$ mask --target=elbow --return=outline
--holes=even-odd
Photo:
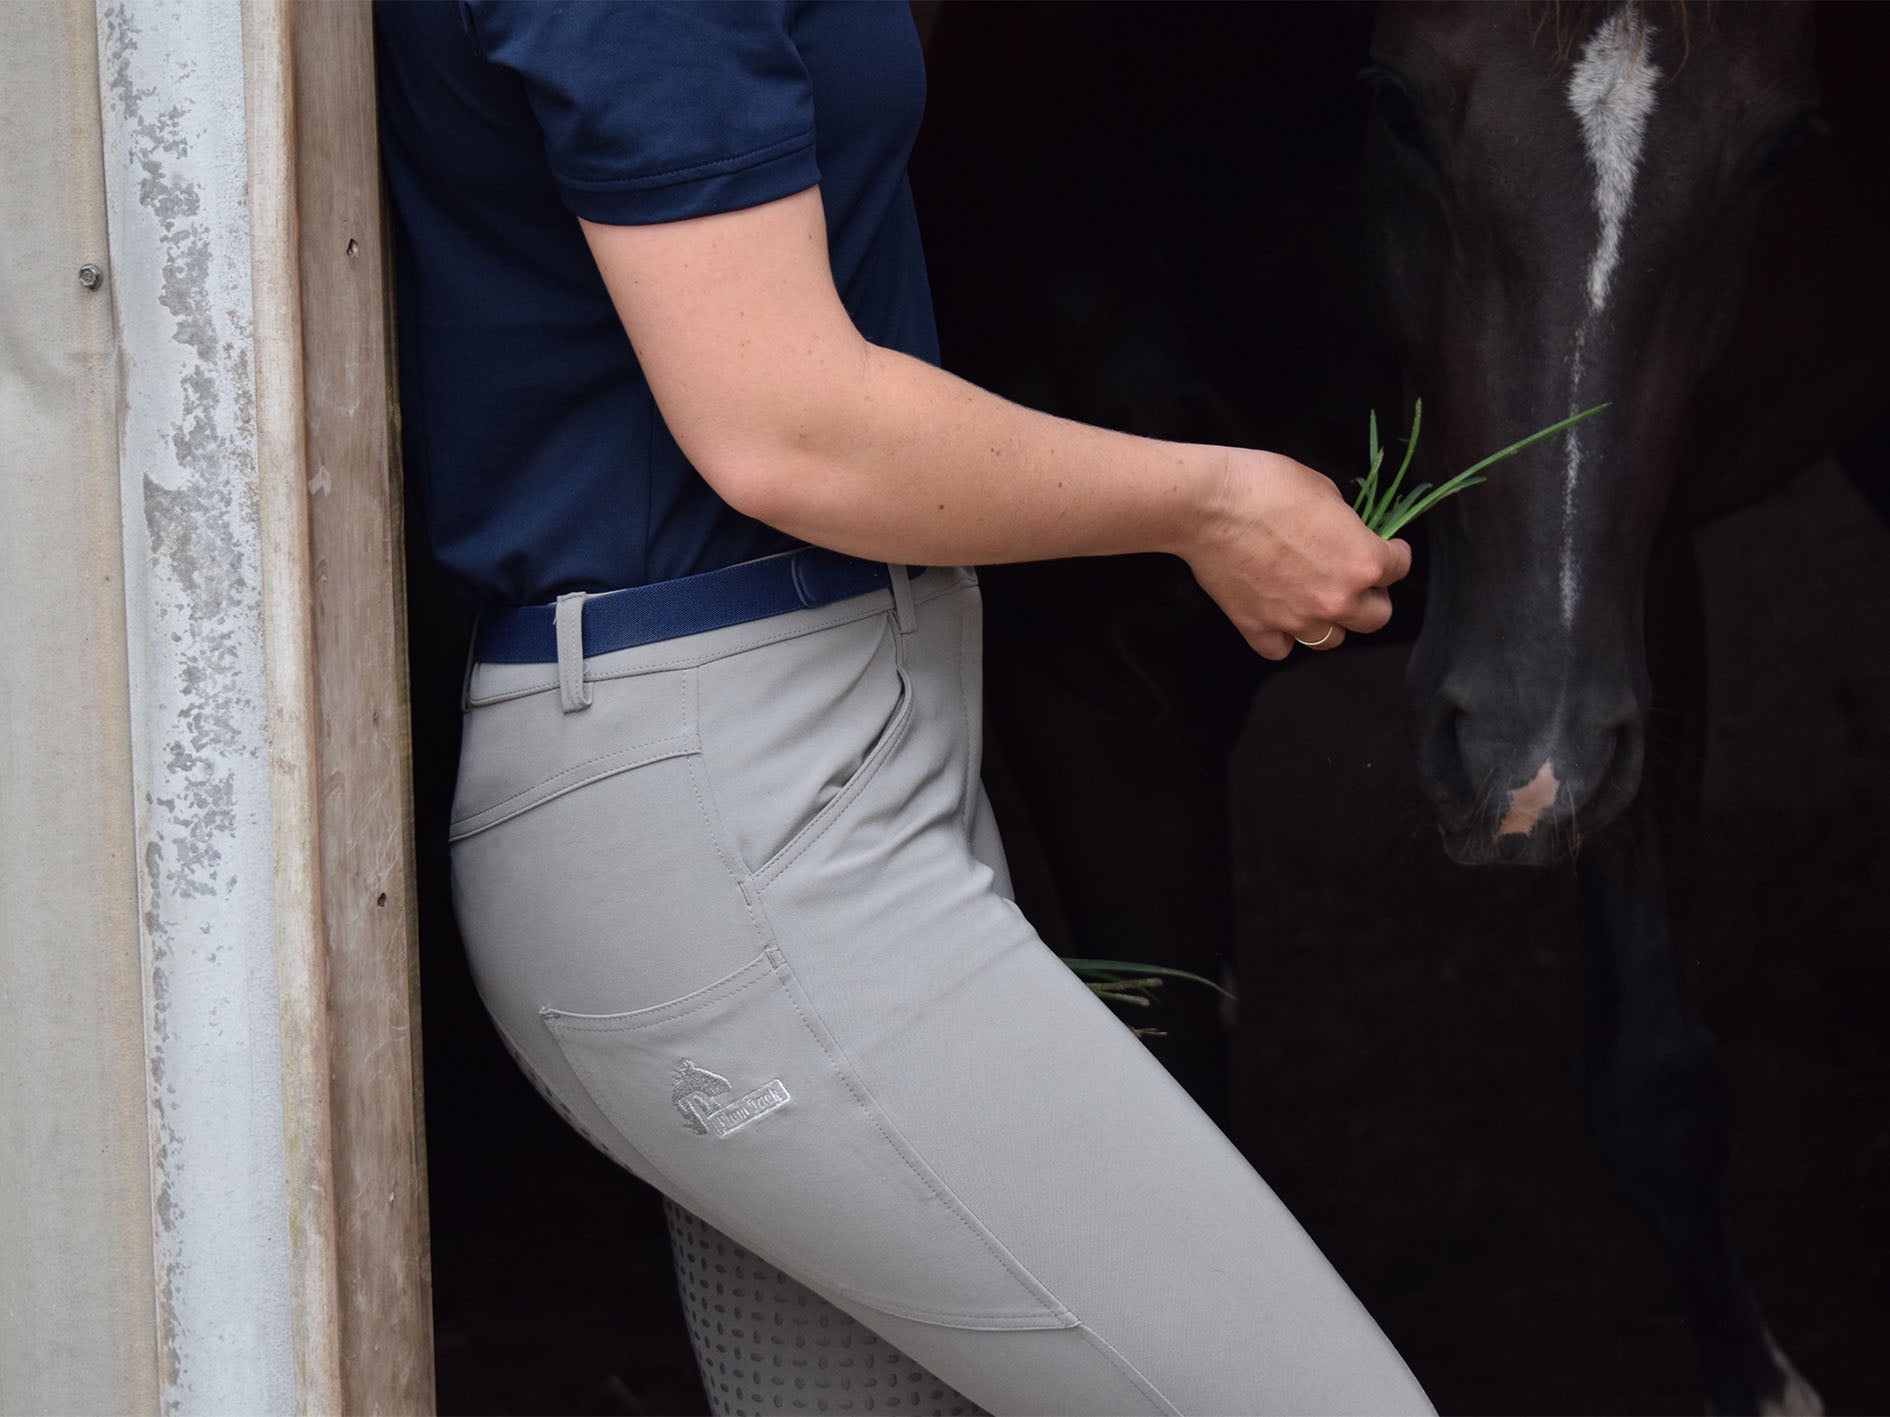
[[[737,513],[794,535],[807,516],[811,479],[796,474],[789,456],[758,449],[725,449],[691,461],[716,494]]]
[[[798,377],[732,391],[728,380],[719,383],[717,403],[671,425],[685,454],[710,486],[735,511],[795,536],[810,537],[813,528],[835,514],[844,515],[850,505],[871,489],[871,464],[862,456],[873,398],[849,366],[844,376],[827,360],[828,371],[819,377]],[[868,366],[862,361],[857,372],[863,376]]]

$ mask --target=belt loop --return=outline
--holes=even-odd
[[[582,591],[563,594],[557,598],[554,614],[554,627],[561,709],[566,715],[589,707],[592,701],[591,686],[585,681],[582,623],[582,608],[587,595]]]
[[[902,565],[888,564],[890,583],[893,598],[895,623],[901,633],[910,634],[916,627],[916,612],[906,567]]]
[[[471,695],[471,683],[477,662],[477,655],[479,622],[485,612],[481,609],[475,615],[469,638],[462,680],[462,690],[460,708],[462,714],[469,712],[472,706]]]

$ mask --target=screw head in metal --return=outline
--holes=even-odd
[[[97,289],[103,281],[103,271],[97,264],[88,263],[81,266],[78,275],[79,281],[84,288],[91,290]]]

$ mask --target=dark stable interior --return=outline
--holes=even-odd
[[[1699,1411],[1700,1372],[1666,1273],[1642,1223],[1613,1189],[1588,1132],[1582,1099],[1583,965],[1571,869],[1458,868],[1444,859],[1404,738],[1408,625],[1340,652],[1229,690],[1244,727],[1230,767],[1235,924],[1243,989],[1229,1113],[1232,1136],[1330,1256],[1445,1412]],[[1338,199],[1367,123],[1368,7],[976,7],[943,15],[930,51],[931,103],[913,170],[948,365],[1023,401],[1140,430],[1213,439],[1232,424],[1335,474],[1356,471],[1364,409],[1397,407],[1397,374],[1373,339]],[[1698,998],[1725,1051],[1737,1109],[1730,1207],[1747,1275],[1781,1343],[1835,1412],[1890,1410],[1890,1382],[1878,1355],[1890,1305],[1890,730],[1890,533],[1880,511],[1890,460],[1879,447],[1874,470],[1819,463],[1700,532],[1712,705],[1694,931]],[[468,613],[416,544],[410,555],[415,785],[419,840],[427,1146],[440,1411],[686,1414],[707,1411],[673,1286],[657,1197],[569,1132],[515,1071],[471,991],[452,920],[444,851]],[[1027,906],[1055,945],[1071,943],[999,745],[989,778]]]

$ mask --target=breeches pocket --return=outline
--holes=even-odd
[[[784,958],[772,946],[721,979],[660,1006],[604,1016],[543,1009],[541,1019],[597,1107],[659,1174],[650,1178],[778,1265],[804,1279],[892,1314],[953,1327],[1012,1329],[1063,1327],[1075,1322],[957,1199],[908,1144],[851,1071]]]
[[[698,706],[702,769],[734,855],[764,885],[848,809],[903,738],[913,711],[913,696],[904,658],[904,642],[887,614],[876,614],[716,660],[701,667]]]

